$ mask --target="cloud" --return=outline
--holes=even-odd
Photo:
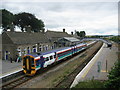
[[[15,2],[11,1],[5,0],[7,2],[3,2],[3,4],[2,8],[4,8],[10,11],[15,14],[21,12],[29,12],[33,14],[38,18],[43,20],[44,22],[46,27],[44,28],[54,30],[58,30],[62,31],[63,28],[65,28],[68,33],[71,33],[71,31],[78,30],[78,31],[85,30],[88,35],[90,34],[117,34],[118,20],[118,3],[116,2],[40,2],[36,0],[34,2],[23,0],[25,1],[19,1],[19,0]],[[108,32],[108,30],[112,30],[109,33]]]

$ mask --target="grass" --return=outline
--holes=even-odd
[[[73,88],[106,88],[104,86],[104,82],[103,82],[96,80],[90,80],[86,81],[80,82]]]

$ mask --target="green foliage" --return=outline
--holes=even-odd
[[[40,32],[40,30],[44,30],[44,26],[45,26],[43,21],[36,18],[34,14],[33,16],[33,14],[24,12],[16,14],[15,15],[9,11],[5,9],[1,9],[3,10],[0,10],[0,12],[2,12],[1,16],[2,14],[2,23],[0,23],[0,24],[2,27],[4,31],[8,31],[6,30],[12,26],[10,25],[14,25],[13,24],[21,28],[22,31],[25,31],[25,27],[27,26],[31,26],[31,31],[36,32]]]
[[[78,31],[76,32],[78,36],[83,37],[87,36],[86,35],[85,31],[79,31],[81,32]]]
[[[87,80],[89,81],[85,81],[81,82],[74,87],[75,88],[104,88],[104,82],[103,82],[96,80]]]
[[[44,29],[44,24],[42,20],[38,20],[34,15],[29,13],[24,12],[22,13],[16,14],[15,17],[15,24],[20,27],[21,27],[21,29],[23,32],[25,27],[30,25],[32,30],[32,31],[36,32],[40,32],[39,31]]]
[[[3,10],[0,10],[1,13],[2,11],[2,23],[0,23],[4,31],[8,31],[7,30],[10,26],[12,23],[13,21],[14,23],[14,18],[15,18],[13,14],[14,13],[12,13],[5,9],[1,9]]]
[[[120,42],[120,36],[115,36],[111,38],[109,39],[116,42]]]
[[[108,79],[105,84],[105,87],[108,88],[120,88],[120,61],[117,62],[117,64],[116,62],[114,66],[109,73],[108,78]]]

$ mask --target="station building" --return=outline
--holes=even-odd
[[[15,59],[16,55],[21,56],[34,52],[34,53],[40,51],[48,50],[52,45],[53,44],[49,43],[49,39],[44,35],[46,34],[39,32],[40,33],[35,33],[19,32],[6,32],[2,33],[2,55],[3,59],[8,60],[10,56],[11,57],[14,59]]]
[[[40,32],[34,33],[36,32],[32,33],[34,32],[19,32],[7,31],[2,33],[2,60],[9,60],[11,56],[11,58],[14,60],[18,57],[16,56],[20,56],[21,57],[27,54],[32,53],[40,52],[41,50],[41,52],[47,50],[53,49],[60,46],[60,44],[58,42],[59,39],[65,37],[73,37],[73,35],[71,35],[66,32],[65,33],[65,29],[63,29],[63,32],[60,32],[48,30],[47,32]]]

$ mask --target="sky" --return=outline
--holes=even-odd
[[[66,31],[67,32],[70,34],[73,30],[73,32],[78,31],[85,31],[87,35],[118,35],[118,0],[83,0],[85,1],[79,0],[39,0],[35,0],[31,1],[27,0],[2,0],[1,2],[0,9],[6,9],[15,14],[22,12],[28,12],[34,14],[37,18],[42,20],[44,22],[45,26],[45,30],[60,31],[62,31],[64,27]],[[18,28],[16,30],[20,31],[18,29]]]

